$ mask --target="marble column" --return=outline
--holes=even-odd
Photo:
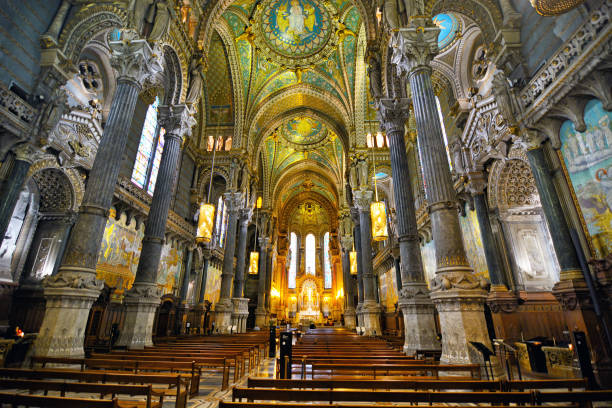
[[[4,239],[20,194],[26,181],[27,175],[33,160],[33,149],[28,145],[21,145],[16,151],[16,155],[11,167],[10,172],[0,188],[0,246]]]
[[[394,36],[393,61],[399,70],[408,74],[418,134],[418,146],[426,187],[426,195],[434,240],[436,260],[436,276],[432,279],[430,296],[438,309],[442,334],[442,363],[469,363],[482,361],[478,353],[469,345],[469,341],[477,341],[491,347],[484,315],[484,304],[487,294],[488,282],[475,276],[466,256],[459,220],[457,196],[453,186],[431,78],[431,61],[438,51],[437,40],[439,29],[432,24],[430,16],[412,16],[409,27],[400,29]]]
[[[350,254],[353,244],[353,238],[350,236],[344,236],[341,238],[342,250],[342,266],[346,304],[344,312],[344,317],[345,327],[349,329],[354,329],[356,325],[355,316],[353,286],[351,281],[350,266]]]
[[[246,332],[246,319],[248,316],[248,298],[243,298],[246,265],[248,228],[252,212],[252,208],[241,208],[239,218],[239,229],[237,253],[236,272],[234,279],[233,295],[232,300],[233,306],[232,321],[232,325],[235,326],[238,333],[242,333]]]
[[[231,330],[231,320],[233,309],[231,294],[233,284],[234,270],[234,257],[236,246],[236,233],[240,208],[243,196],[242,193],[232,192],[224,193],[224,199],[228,216],[227,231],[224,250],[224,258],[221,279],[220,297],[214,308],[215,312],[215,327],[222,333],[229,333]]]
[[[174,105],[170,106],[159,106],[159,124],[166,129],[163,149],[156,183],[151,204],[145,225],[145,229],[139,261],[134,282],[131,289],[125,293],[124,303],[126,307],[126,315],[122,331],[117,342],[117,346],[123,346],[133,349],[152,345],[152,332],[156,309],[160,303],[161,292],[157,285],[157,278],[162,250],[165,238],[166,225],[173,193],[183,138],[191,132],[189,111],[185,105]]]
[[[185,268],[182,282],[181,284],[179,297],[180,299],[180,303],[177,308],[177,316],[176,320],[177,332],[179,334],[186,334],[186,327],[188,311],[189,309],[187,297],[193,258],[193,253],[194,247],[189,247],[186,249],[185,260]]]
[[[58,36],[64,23],[69,11],[71,7],[71,1],[67,0],[63,0],[55,16],[46,32],[40,37],[41,44],[46,48],[50,48],[54,46],[57,46]]]
[[[354,245],[354,249],[356,252],[357,274],[358,303],[356,308],[357,322],[357,327],[364,327],[362,310],[364,299],[363,270],[361,240],[361,236],[359,218],[359,210],[356,208],[351,208],[351,215],[354,225],[353,231]]]
[[[109,115],[88,180],[83,200],[58,273],[43,279],[44,294],[46,299],[45,315],[33,352],[38,356],[70,356],[75,357],[84,355],[83,344],[86,325],[91,305],[97,299],[104,283],[96,279],[96,267],[98,254],[114,192],[138,96],[145,81],[162,71],[161,50],[153,51],[146,40],[138,39],[134,32],[122,31],[122,40],[109,42],[112,51],[111,63],[117,74],[117,84]]]
[[[266,294],[266,272],[268,248],[270,239],[267,237],[263,236],[258,238],[259,242],[259,253],[258,276],[258,303],[255,311],[256,319],[255,325],[263,330],[267,323],[267,316],[268,316],[265,305],[265,299],[268,294]]]
[[[352,192],[359,212],[361,241],[361,253],[363,272],[363,284],[364,298],[361,311],[363,316],[363,320],[366,336],[381,335],[380,318],[381,310],[376,298],[376,294],[374,282],[374,274],[372,256],[372,243],[371,226],[370,205],[372,202],[373,194],[372,190],[363,189]]]
[[[204,328],[205,318],[205,298],[207,281],[208,271],[212,255],[212,252],[208,246],[203,252],[203,264],[201,273],[200,278],[200,284],[197,304],[195,308],[198,317],[199,325],[197,329],[200,333],[204,333],[205,327]]]
[[[579,256],[573,243],[570,232],[570,227],[567,223],[563,209],[552,178],[552,171],[546,160],[542,145],[543,135],[532,131],[527,131],[523,136],[528,146],[527,155],[539,194],[542,207],[560,268],[560,280],[553,287],[552,292],[563,308],[566,325],[573,331],[581,331],[585,333],[591,354],[591,359],[596,379],[601,386],[612,386],[612,351],[609,347],[600,320],[595,313],[592,300],[579,260]]]
[[[418,350],[440,349],[440,344],[437,338],[434,313],[434,305],[429,295],[422,263],[412,184],[404,136],[404,125],[409,116],[409,101],[405,99],[381,99],[379,103],[379,119],[389,141],[390,157],[393,179],[393,190],[396,206],[396,226],[399,249],[399,270],[400,280],[397,285],[401,288],[398,294],[398,305],[402,312],[404,320],[405,340],[403,351],[409,355],[415,355]]]

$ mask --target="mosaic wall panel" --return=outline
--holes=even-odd
[[[379,276],[379,292],[380,304],[384,308],[386,312],[395,312],[395,305],[398,301],[398,295],[397,284],[395,276],[395,270],[396,269],[392,268]]]
[[[222,271],[217,265],[209,264],[207,277],[206,284],[206,288],[205,299],[214,304],[218,301],[220,296],[221,276]]]
[[[563,123],[560,133],[560,137],[562,145],[561,154],[565,164],[566,174],[574,191],[578,206],[582,214],[587,232],[590,235],[594,257],[602,258],[612,253],[612,112],[605,112],[600,101],[594,99],[588,102],[585,108],[584,118],[587,126],[586,132],[577,132],[573,123],[569,120]]]

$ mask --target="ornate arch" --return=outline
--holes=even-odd
[[[59,180],[66,187],[70,189],[71,198],[71,202],[65,210],[78,211],[84,196],[85,189],[85,185],[80,173],[76,169],[72,168],[67,169],[62,167],[57,164],[57,159],[54,156],[48,155],[32,164],[27,175],[27,179],[32,179],[41,183],[40,173],[49,170],[54,170],[57,176],[59,176],[58,171],[65,180],[61,180],[61,177],[51,177],[55,180]],[[53,199],[53,191],[50,190],[46,192],[49,194],[48,198]],[[49,187],[53,189],[55,183],[49,182]],[[40,188],[40,184],[36,183]]]
[[[496,208],[501,212],[505,212],[511,210],[531,210],[540,206],[540,199],[529,163],[521,158],[517,157],[508,160],[496,160],[492,166],[489,174],[488,185],[488,196],[490,208]]]
[[[315,192],[304,192],[295,196],[290,200],[281,208],[279,216],[278,227],[279,231],[286,233],[288,225],[288,218],[294,208],[307,199],[314,201],[328,212],[330,219],[330,234],[333,232],[337,232],[338,228],[338,211],[335,205],[332,203],[325,197]]]
[[[181,100],[184,86],[183,85],[183,80],[184,76],[182,70],[180,59],[175,49],[170,44],[165,44],[163,47],[163,59],[164,61],[163,84],[165,92],[164,99],[164,104],[178,104]]]
[[[127,23],[127,14],[126,10],[113,4],[109,3],[100,4],[93,3],[81,7],[77,13],[68,21],[59,38],[59,46],[66,57],[76,67],[81,53],[89,41],[101,32],[114,28],[119,28],[124,27]]]
[[[339,193],[333,183],[329,181],[330,174],[326,174],[326,171],[318,166],[312,165],[315,163],[303,163],[307,166],[301,166],[292,169],[284,173],[277,181],[275,187],[271,193],[271,203],[279,203],[280,196],[286,189],[285,187],[291,186],[301,179],[303,181],[307,179],[310,180],[310,177],[317,179],[321,183],[326,185],[338,201],[339,197]]]

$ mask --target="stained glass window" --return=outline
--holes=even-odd
[[[324,288],[329,290],[332,286],[332,277],[330,261],[329,252],[329,232],[326,232],[324,236]]]
[[[290,236],[290,264],[288,278],[288,287],[292,289],[296,288],[297,261],[297,236],[293,231]]]
[[[136,158],[131,179],[135,184],[141,188],[146,188],[147,192],[152,195],[154,190],[163,151],[165,129],[158,127],[158,112],[159,98],[156,97],[154,103],[150,105],[147,111],[144,122]]]
[[[222,197],[219,197],[217,208],[217,214],[215,227],[216,235],[216,243],[218,247],[223,247],[225,235],[225,226],[227,219],[227,214],[226,214],[224,201]]]
[[[316,248],[314,235],[311,233],[306,236],[305,247],[305,268],[307,274],[316,275],[315,256]]]

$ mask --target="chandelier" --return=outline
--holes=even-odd
[[[559,15],[567,12],[583,4],[585,0],[530,0],[531,5],[535,9],[537,13],[543,16],[550,16]]]

